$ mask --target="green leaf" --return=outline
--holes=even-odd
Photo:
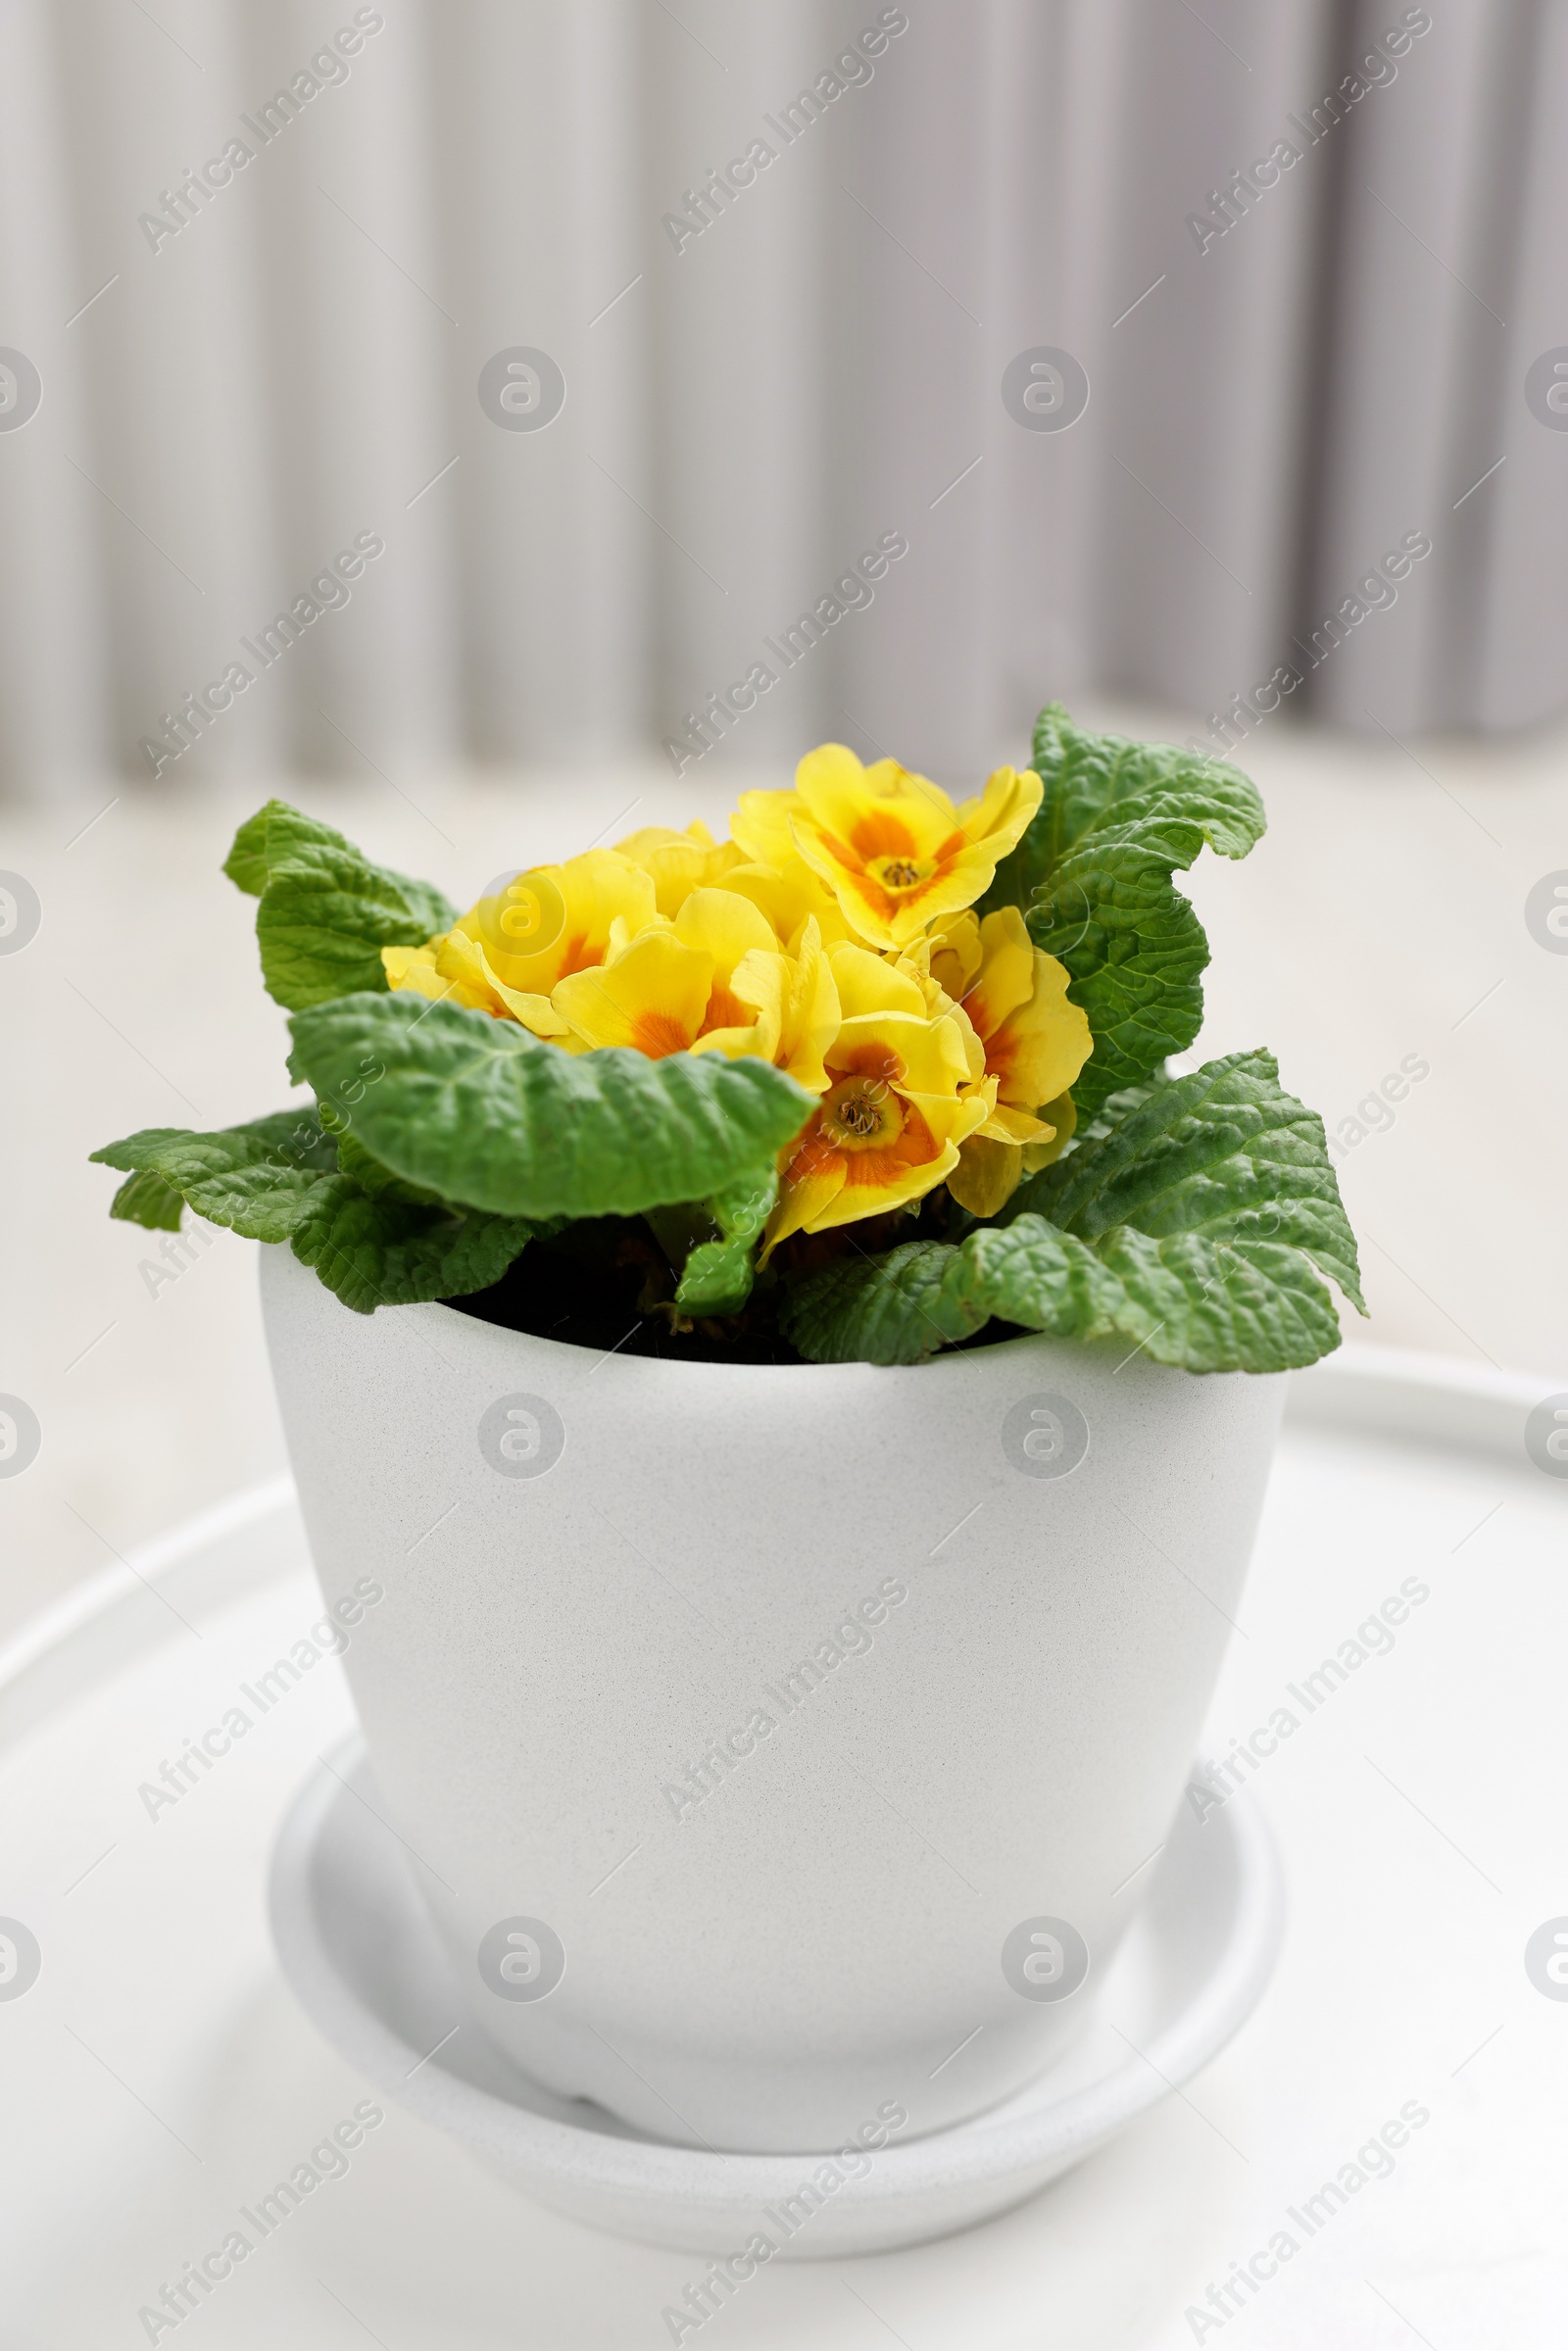
[[[1120,1284],[1091,1249],[1034,1215],[1005,1228],[979,1226],[960,1247],[927,1240],[900,1246],[879,1258],[855,1256],[794,1280],[780,1319],[788,1337],[809,1360],[913,1364],[977,1333],[997,1314],[1021,1326],[1087,1340],[1113,1334],[1127,1303]]]
[[[354,1178],[362,1191],[371,1198],[388,1198],[410,1204],[435,1204],[440,1197],[428,1189],[411,1185],[374,1159],[351,1127],[336,1133],[337,1161],[340,1171]]]
[[[137,1223],[149,1229],[178,1231],[182,1221],[184,1202],[182,1197],[156,1171],[149,1169],[131,1175],[115,1195],[110,1211],[111,1217]]]
[[[1112,1130],[1133,1110],[1149,1099],[1165,1080],[1162,1065],[1158,1075],[1117,1091],[1104,1099],[1094,1113],[1079,1120],[1063,1156],[1074,1154]],[[1015,1194],[1014,1200],[1018,1206],[1031,1205],[1030,1201],[1018,1201]]]
[[[1274,1372],[1313,1362],[1340,1343],[1332,1300],[1301,1251],[1273,1242],[1231,1244],[1189,1233],[1156,1239],[1120,1225],[1090,1245],[1029,1213],[1004,1227],[980,1227],[958,1248],[932,1242],[906,1245],[883,1259],[845,1260],[795,1281],[781,1318],[786,1334],[808,1360],[912,1364],[982,1328],[993,1315],[1025,1329],[1087,1342],[1115,1339],[1164,1364],[1192,1372]]]
[[[778,1314],[783,1333],[808,1360],[825,1362],[864,1361],[880,1365],[912,1365],[980,1329],[990,1317],[991,1306],[966,1297],[961,1277],[949,1287],[947,1277],[963,1262],[963,1251],[944,1243],[928,1240],[903,1244],[876,1257],[859,1252],[788,1281]]]
[[[349,1308],[368,1313],[380,1306],[438,1300],[482,1290],[498,1281],[539,1228],[527,1221],[367,1196],[347,1177],[331,1179],[306,1205],[291,1236],[293,1250]]]
[[[288,1239],[312,1195],[336,1172],[336,1145],[313,1110],[279,1113],[234,1128],[208,1133],[162,1129],[144,1130],[90,1154],[94,1162],[160,1178],[202,1216],[250,1238],[271,1242]]]
[[[721,1237],[698,1245],[687,1256],[674,1301],[678,1309],[691,1315],[719,1316],[737,1313],[750,1297],[754,1279],[756,1248],[778,1197],[778,1178],[775,1166],[768,1165],[702,1203]]]
[[[368,863],[356,851],[319,844],[301,848],[293,858],[272,868],[259,903],[257,932],[265,983],[276,1002],[295,1011],[355,992],[386,993],[388,987],[379,950],[384,946],[416,946],[450,927],[457,917],[447,902],[428,887]]]
[[[1227,1242],[1192,1232],[1153,1238],[1126,1225],[1111,1228],[1090,1246],[1030,1214],[1007,1227],[972,1236],[965,1275],[973,1295],[1009,1322],[1087,1340],[1111,1338],[1130,1342],[1155,1361],[1195,1373],[1227,1371],[1273,1372],[1311,1363],[1341,1343],[1333,1302],[1301,1250],[1271,1241]]]
[[[1147,743],[1078,729],[1060,703],[1046,706],[1036,722],[1031,762],[1045,789],[1041,808],[1014,853],[1001,865],[981,910],[1012,903],[1026,907],[1062,859],[1086,835],[1104,830],[1197,834],[1186,854],[1173,856],[1173,864],[1190,865],[1203,843],[1233,859],[1247,855],[1265,831],[1264,808],[1253,784],[1238,769],[1178,746]]]
[[[91,1154],[96,1161],[134,1172],[132,1183],[157,1182],[208,1220],[267,1243],[291,1242],[295,1251],[346,1304],[359,1311],[466,1294],[496,1282],[538,1228],[529,1221],[486,1215],[404,1196],[393,1176],[375,1193],[363,1180],[375,1164],[354,1147],[349,1155],[357,1173],[339,1171],[339,1152],[346,1140],[324,1130],[314,1113],[283,1112],[237,1128],[207,1133],[149,1129]]]
[[[1032,761],[1045,787],[1042,807],[981,904],[982,913],[1006,903],[1022,906],[1035,943],[1063,963],[1072,977],[1068,996],[1087,1013],[1095,1051],[1072,1090],[1080,1113],[1092,1115],[1108,1096],[1147,1077],[1161,1059],[1193,1043],[1202,1021],[1201,974],[1208,960],[1208,945],[1193,908],[1172,884],[1172,872],[1190,866],[1206,844],[1228,857],[1244,857],[1261,835],[1266,823],[1257,791],[1238,769],[1175,746],[1140,743],[1077,729],[1060,705],[1050,705],[1037,722]]]
[[[264,979],[274,1000],[294,1010],[355,991],[386,992],[386,981],[379,951],[383,945],[416,946],[451,927],[457,914],[445,897],[430,885],[371,863],[341,833],[274,799],[240,828],[223,869],[239,887],[260,898],[257,926]]]
[[[456,914],[446,898],[430,884],[370,864],[348,839],[331,827],[275,798],[239,828],[223,870],[241,889],[260,898],[275,872],[309,863],[319,852],[348,859],[384,882],[393,883],[425,924],[420,941],[450,927]]]
[[[321,1097],[353,1102],[354,1131],[377,1160],[410,1183],[505,1216],[583,1218],[709,1198],[743,1180],[792,1140],[813,1108],[813,1099],[782,1072],[759,1059],[679,1053],[655,1061],[627,1049],[610,1049],[574,1055],[477,1010],[397,995],[355,995],[294,1015],[295,1061]]]
[[[281,800],[272,799],[239,828],[222,870],[243,892],[260,898],[274,866],[291,861],[301,851],[320,846],[357,855],[345,836]]]
[[[1356,1251],[1319,1119],[1279,1088],[1273,1056],[1260,1052],[1231,1055],[1183,1078],[1128,1093],[1120,1119],[1019,1188],[998,1223],[976,1227],[961,1244],[914,1243],[873,1258],[845,1259],[793,1282],[781,1318],[788,1336],[809,1359],[912,1363],[980,1330],[989,1318],[1090,1342],[1113,1338],[1189,1372],[1283,1370],[1314,1361],[1339,1344],[1338,1320],[1320,1274],[1329,1276],[1361,1307]]]
[[[1096,836],[1056,867],[1026,921],[1036,945],[1064,963],[1072,978],[1068,993],[1088,1017],[1095,1049],[1071,1090],[1081,1113],[1092,1114],[1111,1094],[1143,1080],[1166,1056],[1191,1045],[1201,1026],[1203,1002],[1200,976],[1209,960],[1207,942],[1193,907],[1171,884],[1171,860],[1161,850],[1115,836]]]
[[[1235,1053],[1132,1098],[1121,1121],[1018,1188],[1003,1218],[1038,1210],[1064,1230],[1092,1242],[1120,1225],[1150,1236],[1201,1235],[1213,1244],[1270,1242],[1299,1249],[1363,1311],[1355,1239],[1347,1219],[1319,1117],[1279,1087],[1277,1061],[1265,1051]]]

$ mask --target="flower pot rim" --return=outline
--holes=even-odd
[[[1199,1373],[1153,1360],[1137,1346],[1127,1350],[1123,1338],[1089,1340],[1024,1330],[1005,1340],[943,1348],[918,1365],[879,1365],[860,1357],[831,1362],[779,1363],[726,1362],[710,1358],[681,1362],[666,1356],[621,1355],[617,1349],[600,1350],[486,1320],[443,1298],[378,1307],[372,1317],[354,1316],[356,1321],[439,1313],[508,1342],[523,1342],[531,1349],[547,1349],[565,1371],[589,1362],[597,1369],[612,1365],[612,1380],[642,1380],[672,1372],[686,1381],[704,1375],[720,1375],[725,1381],[813,1377],[823,1385],[830,1373],[923,1379],[942,1369],[953,1375],[978,1360],[1012,1362],[1026,1353],[1049,1349],[1054,1359],[1072,1358],[1095,1370],[1130,1371],[1138,1381],[1184,1382],[1268,1381],[1288,1377],[1282,1372],[1222,1371]],[[341,1313],[352,1313],[284,1245],[276,1245],[302,1276],[308,1276]]]
[[[860,1357],[831,1362],[762,1363],[740,1361],[729,1363],[710,1357],[684,1362],[666,1356],[621,1355],[614,1349],[598,1351],[573,1342],[563,1342],[467,1314],[448,1300],[425,1302],[509,1339],[527,1341],[531,1347],[547,1348],[560,1357],[608,1364],[613,1355],[620,1371],[642,1366],[647,1372],[720,1373],[730,1380],[762,1373],[770,1376],[852,1372],[923,1376],[939,1367],[956,1367],[978,1358],[1009,1358],[1043,1347],[1072,1352],[1093,1364],[1108,1363],[1118,1342],[1082,1340],[1027,1331],[980,1346],[947,1347],[917,1365],[880,1365]],[[1249,1377],[1245,1374],[1195,1375],[1178,1366],[1162,1365],[1133,1349],[1145,1373],[1168,1374],[1172,1379]],[[419,1309],[396,1308],[376,1310],[403,1312]]]

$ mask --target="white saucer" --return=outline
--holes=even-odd
[[[1093,2013],[1070,2052],[1047,2075],[979,2119],[881,2151],[867,2174],[795,2205],[796,2230],[780,2224],[779,2209],[811,2182],[818,2157],[710,2153],[644,2138],[591,2103],[563,2099],[528,2082],[467,2023],[398,1839],[383,1826],[362,1740],[357,1735],[311,1774],[283,1821],[269,1883],[272,1934],[283,1972],[309,2017],[339,2053],[387,2095],[463,2142],[539,2203],[629,2237],[719,2255],[736,2252],[762,2229],[784,2258],[812,2259],[877,2251],[943,2235],[1013,2206],[1075,2164],[1201,2070],[1248,2018],[1268,1981],[1282,1936],[1284,1896],[1272,1841],[1256,1808],[1237,1796],[1200,1823],[1183,1803],[1139,1915],[1100,1985]]]

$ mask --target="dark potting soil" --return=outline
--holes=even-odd
[[[918,1212],[863,1221],[852,1244],[842,1229],[817,1236],[796,1236],[781,1246],[741,1312],[733,1316],[692,1318],[678,1312],[673,1303],[678,1275],[647,1221],[640,1217],[589,1219],[573,1224],[553,1238],[532,1241],[493,1287],[443,1301],[454,1309],[501,1327],[591,1349],[675,1360],[756,1364],[801,1364],[805,1359],[779,1328],[778,1309],[791,1277],[852,1252],[875,1253],[901,1242],[945,1237],[949,1204],[946,1193],[928,1197]],[[982,1334],[985,1345],[1015,1334],[1011,1326],[993,1321]]]
[[[738,1316],[698,1320],[676,1314],[673,1302],[677,1276],[642,1218],[582,1220],[555,1238],[531,1242],[497,1283],[486,1290],[444,1301],[455,1309],[495,1325],[593,1350],[695,1361],[796,1364],[804,1360],[776,1327],[777,1281],[765,1281]]]

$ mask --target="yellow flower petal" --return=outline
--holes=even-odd
[[[929,954],[929,971],[950,998],[961,1003],[980,970],[982,961],[979,919],[969,907],[944,918],[933,932]]]
[[[777,1244],[799,1231],[818,1231],[845,1184],[845,1166],[842,1158],[825,1156],[785,1185],[764,1230],[764,1241],[760,1262],[764,1265]]]
[[[1074,1134],[1077,1122],[1077,1110],[1070,1094],[1063,1095],[1043,1105],[1043,1115],[1051,1122],[1053,1133],[1051,1138],[1024,1145],[1024,1172],[1031,1175],[1059,1157]]]
[[[780,1040],[774,1057],[778,1065],[809,1091],[824,1091],[828,1083],[825,1056],[841,1029],[842,1009],[835,977],[815,920],[808,917],[799,945],[787,999],[783,1008]]]
[[[960,827],[957,811],[945,792],[925,778],[905,769],[895,759],[883,759],[867,769],[844,745],[828,744],[805,756],[797,769],[797,795],[812,826],[829,835],[861,861],[887,857],[929,858]]]
[[[390,991],[413,991],[435,1002],[453,994],[453,983],[443,978],[437,970],[435,944],[427,944],[420,947],[382,947],[380,954]]]
[[[1010,1014],[1029,1003],[1036,983],[1035,950],[1018,907],[1008,906],[987,916],[978,928],[979,968],[969,987],[961,993],[966,1010],[982,1039],[991,1037]]]
[[[910,1090],[905,1098],[917,1106],[935,1137],[944,1144],[961,1145],[969,1136],[980,1131],[991,1113],[990,1097],[982,1090],[972,1090],[959,1095],[934,1094]]]
[[[489,962],[482,946],[475,943],[472,951],[485,982],[500,1005],[516,1021],[541,1038],[562,1038],[567,1033],[567,1022],[554,1008],[548,997],[513,989],[498,977]]]
[[[827,951],[846,1018],[887,1011],[921,1017],[928,1013],[927,998],[916,977],[869,950],[853,943],[840,943]]]
[[[553,991],[552,1004],[568,1024],[573,1037],[586,1048],[630,1047],[656,1058],[690,1050],[699,1034],[708,1004],[713,969],[712,955],[682,944],[669,930],[655,928],[636,936],[614,959],[599,968],[564,977]]]
[[[986,1138],[1017,1145],[1050,1142],[1054,1131],[1050,1124],[1037,1116],[1013,1105],[999,1102],[994,1105],[984,1123],[976,1132]],[[986,1080],[988,1086],[995,1087],[996,1079]]]
[[[798,854],[834,893],[851,927],[871,946],[885,950],[909,946],[935,921],[969,906],[989,886],[1001,857],[1012,850],[1040,804],[1043,786],[1031,771],[997,770],[982,796],[957,811],[941,788],[885,759],[866,770],[844,746],[828,745],[803,759],[797,777],[798,808],[784,811]]]
[[[483,947],[493,971],[508,987],[531,995],[549,995],[559,980],[602,963],[608,951],[612,924],[619,917],[634,934],[658,914],[653,877],[612,850],[593,850],[558,865],[533,868],[516,876],[505,892],[482,899],[460,919],[457,929]]]
[[[852,935],[833,895],[794,852],[786,839],[783,864],[777,867],[761,863],[744,864],[727,870],[720,887],[748,898],[766,917],[783,947],[791,954],[800,953],[800,940],[808,920],[815,920],[822,940],[829,946]]]
[[[985,1134],[968,1138],[960,1148],[957,1166],[947,1176],[948,1191],[959,1204],[978,1217],[994,1216],[1015,1190],[1023,1172],[1023,1149],[1016,1144],[996,1140]]]
[[[728,1032],[723,1051],[752,1051],[782,1068],[810,1092],[824,1093],[830,1082],[822,1057],[840,1032],[840,1003],[832,969],[814,923],[808,919],[798,959],[759,949],[749,953],[735,969],[731,992],[758,1013],[755,1028]],[[727,1038],[749,1035],[756,1042],[733,1048]]]
[[[1015,847],[1042,805],[1044,793],[1040,777],[1032,771],[1004,766],[993,771],[982,794],[963,803],[957,810],[958,822],[967,839],[977,844],[983,842],[994,851],[998,862]]]
[[[998,1077],[1000,1099],[1033,1109],[1070,1089],[1093,1051],[1093,1039],[1086,1013],[1066,998],[1070,977],[1061,962],[1034,949],[1031,991],[1027,999],[988,1030],[984,1017],[974,1022],[985,1044],[987,1070]],[[986,988],[984,971],[979,986],[964,1003],[972,1010],[976,995]]]
[[[733,842],[715,844],[706,825],[697,819],[683,832],[657,826],[643,828],[614,845],[617,853],[651,877],[655,884],[659,912],[674,917],[693,891],[712,885],[731,867],[742,863],[744,854]]]
[[[420,949],[383,949],[382,958],[390,990],[410,989],[434,1001],[444,1001],[501,1016],[505,1009],[470,940],[459,930],[435,937]]]
[[[689,893],[675,918],[675,935],[685,945],[710,955],[712,966],[710,1001],[701,1026],[710,1031],[745,1026],[750,1008],[734,993],[733,976],[743,958],[754,952],[777,953],[777,939],[767,918],[748,898],[717,888],[702,888]]]
[[[733,839],[753,864],[782,872],[795,860],[790,819],[802,807],[795,793],[755,789],[742,795],[730,821]]]
[[[816,1210],[804,1228],[814,1233],[911,1204],[951,1175],[960,1156],[956,1146],[945,1144],[930,1157],[896,1166],[889,1158],[875,1158],[870,1153],[845,1154],[845,1182],[825,1207]]]
[[[861,949],[840,945],[826,958],[846,1013],[822,1058],[828,1086],[820,1108],[782,1163],[780,1203],[769,1226],[769,1245],[793,1231],[817,1232],[912,1203],[938,1184],[958,1164],[959,1148],[994,1109],[994,1086],[973,1082],[967,1024],[954,1008],[932,1015],[916,975]]]
[[[844,1018],[826,1059],[834,1070],[870,1066],[870,1058],[880,1055],[888,1064],[885,1075],[902,1092],[955,1097],[970,1076],[960,1033],[951,1020],[929,1020],[922,1011],[918,1014],[905,1012],[853,1014]]]

